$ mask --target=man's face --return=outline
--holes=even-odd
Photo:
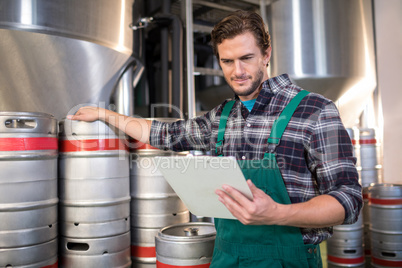
[[[260,48],[257,46],[255,38],[251,33],[247,32],[230,39],[225,39],[222,43],[217,46],[219,57],[220,65],[224,74],[225,79],[234,92],[243,101],[255,98],[259,93],[262,82],[269,78],[266,67],[271,54],[271,48],[268,49],[265,55],[262,54]]]

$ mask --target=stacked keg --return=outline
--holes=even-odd
[[[350,137],[353,148],[353,156],[356,157],[356,166],[359,172],[359,178],[360,176],[361,165],[360,160],[360,150],[359,133],[359,129],[355,128],[346,128],[346,130],[348,133],[349,137]]]
[[[365,248],[366,262],[369,263],[371,262],[371,242],[370,219],[370,212],[368,204],[368,191],[369,186],[373,183],[377,183],[381,181],[382,169],[380,158],[380,145],[377,139],[376,130],[373,128],[361,128],[359,131],[359,145],[360,163],[359,167],[360,177],[361,184],[363,188],[363,194],[364,204],[363,208],[364,226],[364,234]]]
[[[371,263],[373,267],[381,268],[388,267],[402,267],[402,184],[375,184],[369,187],[369,206],[370,212],[371,250]]]
[[[91,267],[96,268],[127,267],[131,267],[130,250],[130,225],[129,162],[124,135],[118,135],[117,131],[100,121],[88,122],[65,120],[60,123],[59,187],[60,209],[60,254],[62,267]]]
[[[358,216],[363,218],[363,238],[365,261],[368,265],[371,261],[371,252],[370,233],[369,226],[370,222],[368,204],[368,187],[369,183],[363,181],[362,174],[361,154],[360,137],[360,130],[357,128],[346,128],[351,140],[354,150],[354,155],[356,158],[356,167],[358,171],[359,175],[359,180],[363,188],[363,198],[364,204],[362,210],[362,215]],[[369,152],[369,157],[365,156],[363,157],[364,175],[369,174],[376,168],[372,162],[373,157],[377,157],[377,148],[378,148],[376,140],[372,138],[373,128],[369,131],[363,129],[361,135],[363,140],[362,143],[364,145],[363,150],[363,154]],[[373,148],[376,151],[372,152]]]
[[[364,233],[364,247],[365,259],[367,264],[371,263],[371,240],[370,223],[370,219],[369,198],[368,197],[369,187],[363,187],[363,202],[364,202],[362,211],[363,215]]]
[[[166,227],[160,230],[155,238],[156,244],[156,249],[157,267],[184,267],[205,268],[209,267],[211,262],[213,253],[216,233],[215,227],[213,223],[194,222],[186,224],[178,224]]]
[[[360,148],[361,182],[362,187],[368,187],[372,183],[376,183],[380,182],[382,167],[380,163],[380,147],[376,137],[376,133],[375,129],[371,128],[361,129],[360,130],[359,144]]]
[[[364,267],[365,263],[364,252],[364,229],[363,218],[364,212],[362,211],[356,223],[349,225],[339,225],[333,227],[333,236],[327,240],[328,263],[328,267]],[[346,128],[353,146],[353,154],[357,161],[356,165],[359,171],[360,163],[359,129],[355,128]]]
[[[342,267],[354,267],[363,268],[365,267],[364,246],[363,230],[364,228],[363,223],[363,219],[362,214],[360,214],[357,222],[353,224],[347,225],[339,225],[333,227],[333,236],[327,240],[327,254],[328,266],[329,268]]]
[[[133,267],[156,267],[155,237],[161,228],[175,224],[189,222],[189,211],[158,170],[159,163],[155,160],[155,156],[172,156],[185,155],[185,153],[177,153],[169,151],[164,151],[136,141],[131,142],[130,165],[131,219],[131,254]],[[168,122],[176,121],[176,119],[163,118],[157,120]]]
[[[40,113],[14,112],[0,112],[0,253],[0,267],[14,267],[35,268],[40,267],[57,268],[57,206],[58,202],[57,193],[57,123],[55,118],[51,115]]]

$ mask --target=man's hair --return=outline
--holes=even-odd
[[[266,51],[271,45],[270,36],[261,16],[254,12],[250,11],[238,10],[224,18],[218,23],[215,26],[211,33],[211,43],[214,53],[219,61],[219,55],[217,47],[220,44],[226,39],[231,39],[241,34],[248,32],[252,33],[254,36],[257,44],[260,48],[263,55],[265,55]]]

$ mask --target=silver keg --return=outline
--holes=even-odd
[[[0,266],[19,267],[40,267],[48,265],[57,265],[57,206],[58,202],[57,191],[57,152],[58,148],[57,133],[57,120],[51,115],[42,113],[20,112],[0,112],[0,253]]]
[[[359,139],[360,149],[361,179],[361,185],[364,187],[368,187],[372,183],[379,183],[381,180],[381,176],[382,166],[380,162],[380,147],[376,135],[376,131],[372,127],[367,129],[360,129],[360,135]]]
[[[101,121],[89,122],[66,120],[60,122],[59,186],[60,208],[60,223],[62,267],[129,267],[131,264],[123,254],[130,256],[130,244],[125,243],[130,235],[129,157],[125,135]],[[108,249],[108,243],[123,245],[127,248]],[[89,250],[80,250],[85,244],[89,246]],[[104,252],[92,248],[105,248]],[[73,244],[78,247],[68,247]]]
[[[353,224],[338,225],[333,227],[333,236],[327,240],[327,251],[328,267],[365,267],[364,246],[364,232],[363,217],[361,212],[357,221]]]
[[[155,159],[156,156],[185,156],[188,152],[177,152],[160,150],[149,145],[133,140],[130,144],[130,170],[131,214],[131,251],[133,264],[137,267],[155,267],[156,263],[155,238],[161,228],[171,225],[176,224],[189,222],[190,215],[187,208],[167,182],[158,169],[158,163]],[[173,122],[178,120],[173,118],[158,118],[157,120],[165,122]]]
[[[346,130],[348,133],[349,137],[350,137],[353,148],[353,156],[356,157],[356,168],[357,166],[360,170],[361,165],[360,160],[360,151],[359,134],[359,129],[355,128],[346,128]]]
[[[369,199],[368,195],[369,191],[369,187],[363,187],[363,206],[362,211],[363,215],[364,233],[364,242],[365,256],[366,262],[367,264],[371,263],[371,241],[370,222],[370,218]]]
[[[371,242],[371,247],[372,267],[402,267],[402,184],[375,184],[369,187],[369,198],[370,220]]]
[[[62,257],[61,267],[70,267],[74,268],[79,267],[94,267],[92,268],[101,267],[131,267],[130,250],[130,232],[125,232],[127,233],[112,236],[91,238],[80,238],[62,237],[60,238],[62,247],[60,249]]]
[[[155,238],[156,249],[157,267],[184,267],[198,267],[211,263],[214,247],[216,232],[214,224],[201,222],[192,222],[194,223],[175,224],[177,225],[168,226],[160,230]]]

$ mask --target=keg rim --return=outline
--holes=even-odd
[[[215,226],[213,223],[205,222],[188,222],[186,223],[182,223],[170,225],[163,228],[159,230],[157,237],[161,239],[178,240],[192,241],[193,240],[209,238],[215,238],[216,235],[216,231]],[[178,228],[191,227],[191,226],[200,227],[213,227],[214,232],[212,232],[204,234],[191,236],[187,236],[183,235],[181,236],[169,234],[165,232],[174,228]]]
[[[52,114],[41,112],[37,112],[19,111],[0,111],[0,116],[18,116],[35,117],[45,117],[55,119],[55,118]]]

